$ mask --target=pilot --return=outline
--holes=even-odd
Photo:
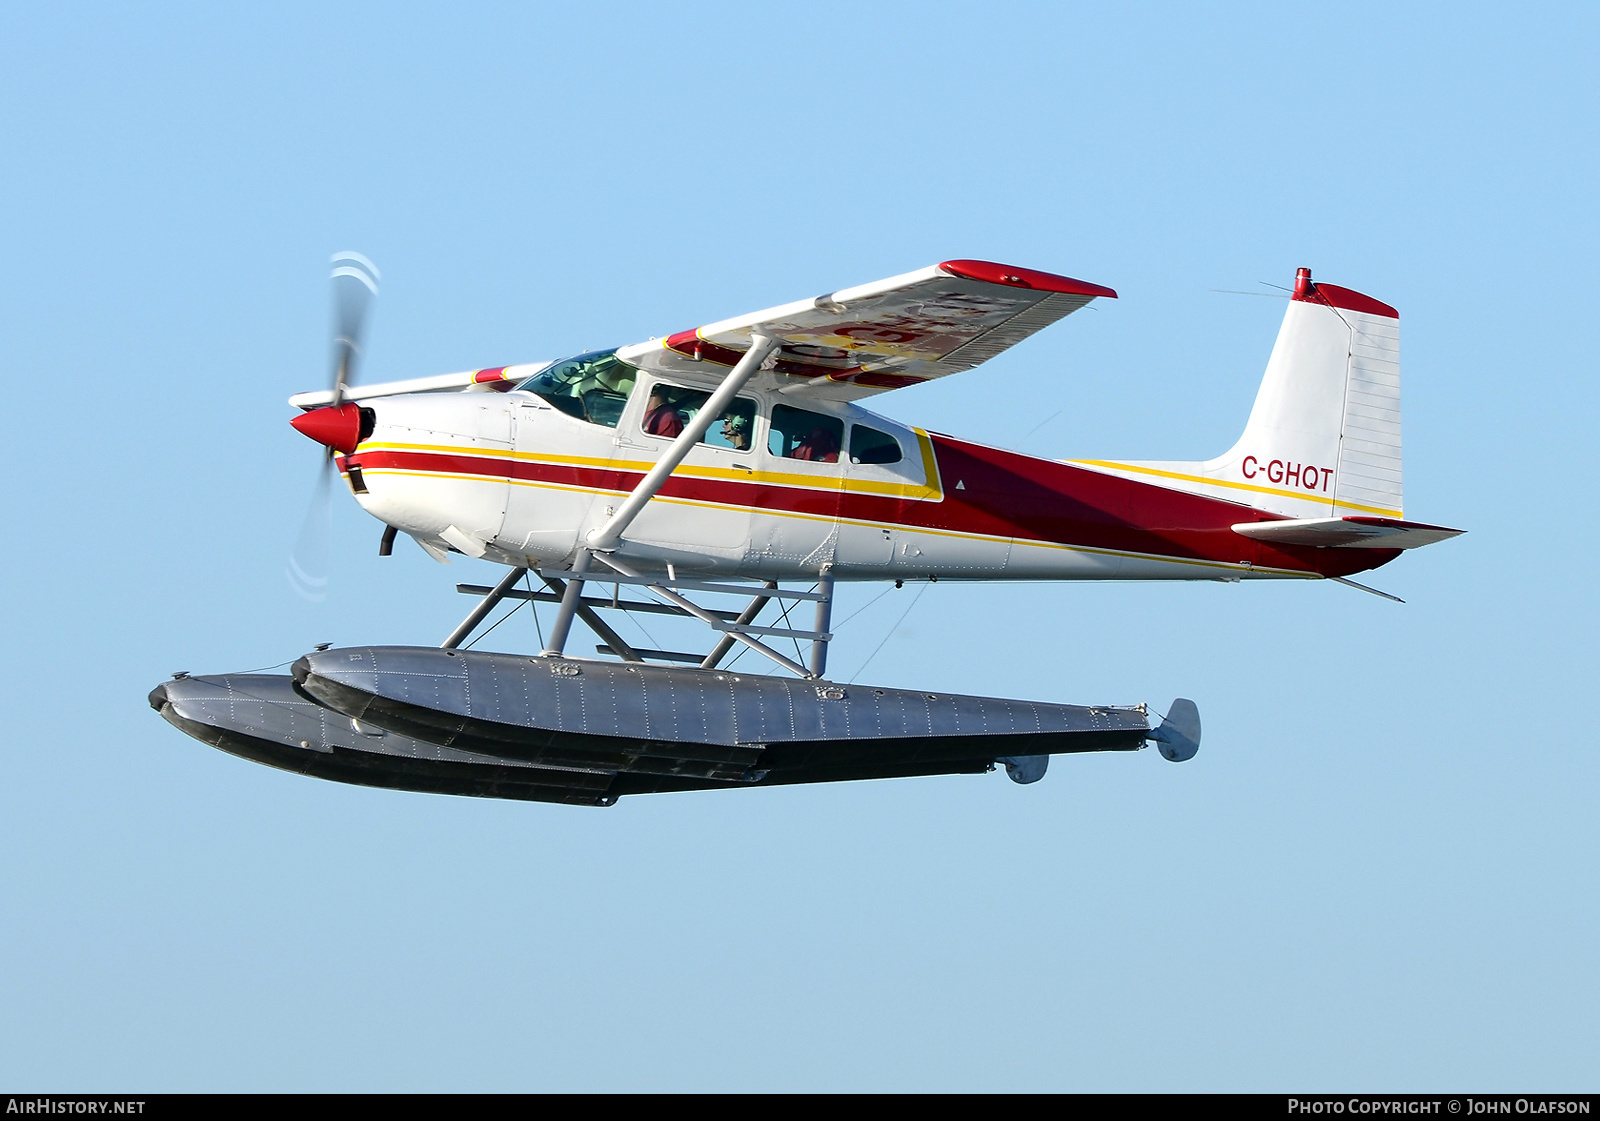
[[[750,422],[747,416],[736,414],[726,414],[722,423],[722,435],[727,440],[734,450],[743,451],[750,449]]]
[[[664,387],[658,384],[653,386],[646,407],[643,429],[648,434],[670,438],[674,438],[682,432],[684,425],[682,416],[675,405],[669,398],[669,391]]]

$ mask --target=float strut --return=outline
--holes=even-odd
[[[584,622],[609,649],[625,662],[642,662],[643,658],[610,627],[603,621],[593,609],[580,601],[576,606],[575,613],[576,617]],[[565,598],[565,582],[552,577],[542,577],[547,586]]]
[[[542,655],[556,657],[563,655],[564,648],[581,595],[586,573],[594,555],[590,549],[580,549],[574,561],[570,577],[563,592],[556,619],[549,637],[549,642]]]
[[[725,634],[714,649],[701,663],[702,669],[714,669],[737,642],[732,634]],[[753,622],[760,612],[770,601],[770,597],[757,594],[735,620],[735,625],[744,626]],[[766,588],[775,590],[778,586],[776,581],[769,580],[764,583]]]
[[[527,572],[527,567],[518,567],[511,570],[488,594],[484,596],[463,621],[441,645],[442,649],[456,649],[471,633]]]
[[[834,579],[831,573],[831,565],[825,565],[820,572],[818,589],[823,595],[816,602],[816,611],[814,629],[820,636],[828,635],[831,622],[831,614]],[[810,652],[809,667],[812,677],[820,678],[824,676],[827,656],[828,641],[824,636],[813,639]]]
[[[665,602],[672,604],[709,625],[714,629],[730,634],[736,640],[765,656],[799,677],[807,679],[810,675],[806,668],[755,639],[736,624],[726,624],[716,617],[665,586],[648,584],[647,589]],[[601,560],[622,575],[643,583],[639,573],[613,556],[601,554]]]

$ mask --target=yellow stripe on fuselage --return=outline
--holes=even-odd
[[[1337,508],[1399,519],[1403,517],[1402,511],[1325,499],[1305,492],[1232,481],[1110,461],[1088,460],[1061,460],[1069,465],[1129,472],[1231,489],[1261,493],[1313,502],[1328,502]]]
[[[944,498],[931,440],[924,430],[913,429],[917,436],[927,482],[923,484],[902,484],[845,477],[841,474],[823,476],[785,472],[681,464],[672,474],[687,477],[755,483],[818,490],[914,499],[937,502]],[[361,444],[353,455],[368,451],[426,452],[489,459],[511,459],[551,465],[645,473],[654,466],[654,461],[614,459],[460,446],[370,441]],[[399,473],[404,469],[385,469]],[[405,473],[433,474],[425,471]]]

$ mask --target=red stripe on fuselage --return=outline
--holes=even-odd
[[[970,532],[1150,555],[1311,572],[1327,576],[1344,575],[1375,568],[1399,555],[1399,550],[1320,549],[1266,544],[1232,532],[1232,524],[1279,519],[1246,506],[935,435],[934,442],[944,494],[945,517]]]
[[[764,510],[946,532],[1192,560],[1251,565],[1332,576],[1346,575],[1378,567],[1399,554],[1399,550],[1315,548],[1267,544],[1232,532],[1233,523],[1277,519],[1245,506],[935,435],[932,439],[943,490],[942,501],[844,491],[837,487],[812,489],[765,482],[673,475],[661,487],[663,497]],[[376,449],[350,457],[371,471],[383,468],[497,478],[620,493],[630,492],[644,474],[638,471],[474,455]]]

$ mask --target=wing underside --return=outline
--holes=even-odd
[[[735,364],[749,346],[753,332],[779,339],[780,349],[772,375],[786,392],[832,400],[851,400],[970,369],[1100,297],[1116,298],[1114,290],[1071,278],[983,261],[955,260],[899,276],[684,331],[617,352],[625,361],[662,372],[704,376]]]

